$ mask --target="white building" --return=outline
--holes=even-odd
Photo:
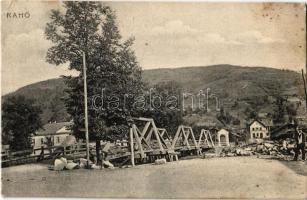
[[[38,149],[42,147],[48,147],[48,145],[53,146],[60,146],[72,132],[69,130],[69,126],[72,125],[72,122],[62,122],[60,123],[49,123],[44,125],[42,129],[40,129],[33,135],[32,139],[33,149]],[[41,152],[39,151],[35,151],[35,154],[39,154]]]
[[[228,146],[230,145],[229,140],[229,131],[225,130],[226,129],[222,129],[218,131],[217,134],[217,138],[218,146]]]
[[[261,139],[270,138],[269,129],[269,127],[267,126],[262,122],[258,120],[254,120],[249,126],[249,131],[251,140],[252,139]]]

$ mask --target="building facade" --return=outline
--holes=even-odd
[[[230,146],[229,139],[229,131],[228,131],[225,129],[220,129],[217,133],[217,138],[218,146]]]
[[[270,138],[269,127],[267,126],[262,122],[258,120],[255,120],[250,124],[249,128],[250,138],[253,139],[266,139]]]
[[[69,122],[62,122],[58,123],[49,123],[44,125],[42,129],[39,130],[33,135],[32,140],[33,149],[39,149],[43,147],[46,148],[49,146],[61,146],[61,145],[68,137],[68,136],[72,134],[71,130],[69,130],[69,126],[73,123]],[[38,154],[41,152],[37,150],[33,153]]]

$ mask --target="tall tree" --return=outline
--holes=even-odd
[[[2,130],[5,135],[10,136],[9,143],[12,150],[16,151],[30,149],[31,147],[31,138],[33,133],[37,130],[42,127],[42,123],[40,117],[41,111],[40,107],[39,107],[34,104],[34,100],[30,99],[27,99],[23,96],[16,96],[9,98],[3,103],[2,108]]]
[[[75,77],[70,76],[65,77],[65,81],[68,86],[66,103],[67,111],[72,117],[74,122],[73,129],[77,137],[81,137],[85,135],[81,130],[84,126],[83,74],[82,67],[82,54],[85,53],[87,69],[87,80],[89,103],[89,108],[94,103],[98,102],[93,100],[100,94],[101,104],[89,110],[89,128],[90,138],[96,140],[98,146],[101,139],[112,140],[123,138],[127,132],[127,118],[134,114],[132,103],[134,98],[125,98],[126,94],[133,97],[140,93],[142,89],[141,74],[141,69],[131,48],[133,42],[133,38],[123,41],[116,24],[116,17],[113,11],[109,7],[105,6],[98,2],[63,2],[65,9],[64,14],[58,10],[52,10],[50,16],[51,22],[47,23],[45,33],[48,39],[52,41],[54,45],[47,51],[47,62],[57,65],[67,63],[69,63],[69,68],[80,72],[79,76]],[[121,125],[126,128],[117,128]],[[109,103],[105,103],[108,99]]]
[[[55,95],[51,96],[50,97],[50,104],[48,110],[51,114],[48,120],[48,122],[59,122],[68,121],[70,118],[69,114],[66,111],[65,104],[64,106],[65,93],[61,88],[57,87],[55,89]]]

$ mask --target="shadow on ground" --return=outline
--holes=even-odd
[[[307,163],[306,163],[307,161],[304,162],[300,161],[280,161],[280,163],[281,163],[296,173],[300,175],[307,176]]]
[[[285,166],[294,172],[299,175],[307,176],[307,161],[303,162],[302,160],[296,161],[289,160],[285,160],[277,158],[261,158],[259,159],[270,160],[276,160],[278,161]]]

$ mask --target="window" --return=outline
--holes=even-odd
[[[260,127],[259,130],[262,130],[262,127]]]
[[[252,128],[253,131],[255,131],[255,128]]]
[[[44,138],[41,138],[41,145],[45,144],[44,143]]]
[[[253,134],[253,138],[257,137],[256,136],[254,132]]]
[[[263,133],[260,133],[260,138],[263,138]]]
[[[60,137],[58,135],[57,139],[57,143],[60,143]]]

